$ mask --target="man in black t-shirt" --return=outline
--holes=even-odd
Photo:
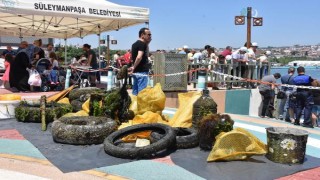
[[[150,66],[148,62],[149,44],[151,41],[151,31],[147,28],[141,28],[139,32],[139,38],[136,42],[132,44],[132,50],[131,48],[132,56],[133,66],[128,69],[134,73],[133,76],[134,82],[133,86],[133,90],[132,95],[136,95],[147,86],[148,82],[148,75]]]
[[[98,69],[98,65],[97,60],[96,53],[92,50],[90,45],[86,44],[83,45],[83,50],[85,51],[88,62],[87,60],[87,66],[91,66],[91,69]],[[90,83],[91,87],[95,87],[96,85],[96,72],[91,72],[89,73],[90,79]]]

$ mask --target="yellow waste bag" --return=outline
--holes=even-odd
[[[193,91],[195,92],[179,93],[178,95],[179,103],[179,107],[173,117],[169,122],[170,126],[175,127],[182,127],[187,128],[192,126],[192,119],[193,105],[196,100],[200,97],[201,97],[201,92]]]
[[[89,115],[86,111],[82,110],[79,111],[75,113],[68,113],[62,116],[64,117],[68,117],[83,116],[89,116]]]
[[[138,109],[137,96],[130,94],[131,102],[130,107],[129,105],[129,110],[132,110],[134,113],[136,115],[138,111]]]
[[[163,120],[161,116],[157,113],[154,113],[150,111],[146,111],[143,115],[136,115],[133,120],[130,120],[129,122],[121,124],[118,129],[121,129],[130,126],[139,124],[143,124],[158,123],[167,124],[167,122]],[[141,132],[129,135],[121,139],[126,142],[130,142],[134,141],[138,138],[145,139],[143,138],[148,138],[150,135],[151,131],[143,131],[145,132]]]
[[[215,161],[227,161],[240,160],[244,160],[251,156],[256,155],[261,155],[266,154],[266,145],[257,138],[252,134],[244,129],[240,128],[237,128],[229,132],[223,132],[216,136],[216,141],[211,152],[210,153],[207,159],[208,162]]]
[[[139,115],[143,114],[148,111],[161,114],[161,113],[165,107],[166,96],[162,90],[160,83],[157,83],[153,88],[151,87],[147,87],[138,93],[137,98],[138,109],[138,113]]]
[[[58,103],[66,104],[70,104],[70,103],[69,99],[65,97],[65,98],[62,99],[57,102]]]
[[[85,102],[85,103],[82,104],[82,110],[83,110],[88,113],[89,113],[90,109],[89,107],[90,99],[89,97]]]

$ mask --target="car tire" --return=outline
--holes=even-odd
[[[173,128],[176,134],[176,143],[174,147],[174,148],[181,149],[193,148],[198,146],[199,145],[199,141],[198,134],[197,130],[193,128]],[[155,142],[162,138],[164,134],[161,133],[156,131],[153,131],[150,137],[152,142]]]
[[[113,120],[109,118],[105,117],[95,117],[91,116],[87,117],[79,116],[73,117],[62,117],[52,123],[52,136],[54,141],[60,143],[78,145],[82,145],[101,144],[108,135],[113,132],[117,129],[117,123]]]
[[[131,159],[148,158],[156,155],[156,153],[166,149],[171,146],[175,143],[175,133],[173,129],[169,126],[163,124],[156,123],[152,124],[142,124],[130,126],[119,130],[111,134],[105,139],[104,144],[104,149],[106,153],[112,156],[120,158]],[[138,132],[143,131],[147,131],[145,130],[158,131],[163,132],[164,136],[158,141],[146,146],[142,147],[135,147],[131,148],[120,146],[116,146],[115,143],[117,141],[121,138],[127,135]]]

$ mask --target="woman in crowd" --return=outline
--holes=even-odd
[[[23,41],[21,44],[21,46],[26,46],[21,50],[20,50],[12,62],[10,66],[9,78],[10,86],[15,88],[20,91],[30,91],[30,86],[28,83],[29,75],[29,71],[28,73],[27,68],[31,68],[31,64],[29,63],[29,59],[28,54],[27,54],[25,49],[28,45],[27,42]]]
[[[59,69],[59,65],[56,54],[55,52],[50,52],[49,55],[49,59],[52,65],[52,69]]]

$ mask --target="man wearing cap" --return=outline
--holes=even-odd
[[[261,93],[262,99],[262,103],[263,101],[261,113],[260,117],[262,118],[266,118],[267,110],[269,107],[269,105],[273,105],[274,90],[275,86],[276,80],[280,78],[282,76],[278,73],[274,73],[276,74],[264,76],[261,81],[263,82],[258,86],[259,90],[260,95]],[[271,119],[272,115],[272,114],[270,113],[268,114]],[[270,84],[271,83],[273,84]]]
[[[240,77],[239,76],[241,73],[241,78],[245,70],[245,67],[240,65],[246,62],[245,61],[244,58],[247,51],[247,48],[245,47],[241,47],[241,48],[234,52],[231,56],[232,58],[231,63],[232,69],[231,74],[234,76]],[[232,86],[232,84],[230,84],[228,88],[231,88]]]
[[[186,45],[185,44],[181,50],[179,50],[178,54],[188,54],[188,48],[190,48]]]

